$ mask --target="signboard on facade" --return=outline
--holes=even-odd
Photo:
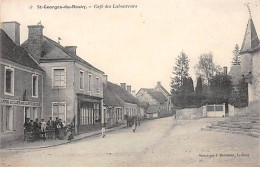
[[[0,99],[0,104],[3,105],[12,105],[23,106],[27,106],[40,107],[41,106],[40,102],[23,101],[18,100],[6,99]]]

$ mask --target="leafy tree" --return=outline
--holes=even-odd
[[[236,44],[234,49],[233,52],[233,56],[234,54],[232,64],[235,65],[240,65],[241,61],[240,60],[240,56],[239,52],[240,52],[238,44]]]
[[[198,77],[197,80],[197,84],[195,89],[195,93],[198,95],[201,95],[202,93],[202,81],[201,77]]]
[[[220,98],[226,101],[231,97],[232,90],[233,88],[231,78],[230,76],[222,74],[219,74],[215,76],[210,80],[210,83],[211,97],[216,98]]]
[[[210,81],[215,74],[222,72],[222,70],[221,66],[217,65],[213,62],[213,55],[210,51],[209,53],[201,54],[199,58],[199,62],[195,67],[197,77],[201,77],[203,84],[208,85],[209,85]]]
[[[179,89],[183,84],[183,80],[189,76],[189,60],[187,55],[182,51],[178,57],[176,59],[175,66],[173,68],[173,72],[172,72],[174,76],[175,77],[171,78],[171,91],[173,94],[173,90],[178,91]]]
[[[244,78],[242,79],[241,80],[240,78],[239,83],[237,87],[237,90],[233,90],[232,98],[229,99],[229,103],[234,106],[237,107],[244,107],[248,106],[248,84],[246,83]]]

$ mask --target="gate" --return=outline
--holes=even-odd
[[[207,114],[206,112],[207,117],[225,117],[225,104],[216,104],[212,105],[206,105],[206,110]]]

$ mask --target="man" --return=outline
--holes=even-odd
[[[24,142],[26,139],[26,133],[30,131],[30,118],[26,118],[25,121],[24,126],[23,124],[24,130]]]
[[[56,119],[54,123],[55,135],[55,140],[58,136],[59,131],[58,133],[59,120],[57,116]]]
[[[49,129],[53,129],[54,127],[54,120],[53,122],[52,117],[49,117],[49,121],[47,122],[47,126]]]
[[[33,124],[33,128],[35,136],[35,137],[38,141],[39,137],[40,125],[40,123],[38,122],[38,118],[36,118],[34,123]]]
[[[53,130],[55,129],[54,124],[54,120],[53,122],[52,117],[48,117],[50,118],[48,122],[47,121],[47,125],[46,129],[48,130],[47,137],[48,139],[53,138],[53,136],[56,134],[53,134]]]

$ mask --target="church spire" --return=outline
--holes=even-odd
[[[244,5],[248,6],[247,7],[249,12],[249,18],[246,30],[244,37],[242,46],[240,51],[241,55],[242,53],[249,52],[255,49],[259,44],[260,43],[258,37],[254,24],[252,19],[251,12],[249,5],[249,3],[248,3]]]

